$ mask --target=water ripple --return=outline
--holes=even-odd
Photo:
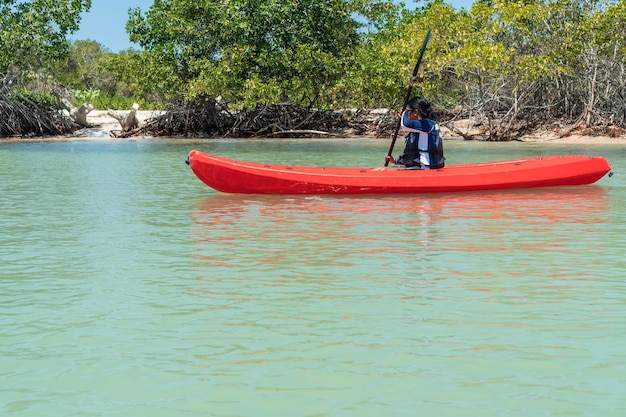
[[[212,416],[302,415],[363,416],[399,415],[538,416],[566,415],[621,416],[626,410],[623,394],[626,384],[623,265],[626,189],[618,175],[606,186],[459,195],[338,197],[240,196],[213,193],[193,177],[183,162],[190,145],[151,141],[105,142],[3,145],[0,162],[0,343],[2,385],[0,407],[3,415]],[[331,161],[349,152],[380,159],[380,142],[213,142],[194,144],[245,156],[297,158],[306,161]],[[452,145],[451,158],[470,152]],[[515,151],[522,155],[531,150],[520,147]]]

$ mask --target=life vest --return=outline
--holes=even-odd
[[[431,129],[427,132],[407,127],[402,122],[402,129],[410,133],[406,141],[404,152],[401,158],[402,162],[405,166],[410,166],[419,165],[430,168],[435,169],[444,167],[445,161],[443,150],[443,141],[438,123],[429,119],[421,119],[428,121]]]

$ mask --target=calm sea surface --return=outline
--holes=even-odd
[[[434,416],[625,416],[626,412],[626,146],[446,142],[448,164],[555,154],[605,155],[616,173],[591,186],[503,192],[390,197],[250,196],[219,194],[201,183],[184,162],[191,148],[247,160],[293,164],[373,166],[382,164],[388,140],[121,141],[92,139],[72,142],[0,143],[0,416],[113,416],[118,417],[252,416]]]

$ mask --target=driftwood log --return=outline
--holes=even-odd
[[[106,114],[116,119],[120,124],[122,128],[122,132],[127,132],[131,131],[135,129],[139,126],[139,121],[137,117],[137,112],[140,106],[136,103],[134,103],[130,111],[122,113],[123,112],[116,112],[109,109]]]
[[[67,109],[69,113],[70,119],[80,126],[85,127],[91,127],[94,126],[87,121],[87,114],[95,108],[90,104],[84,103],[79,107],[77,108],[71,104],[68,100],[62,98],[62,103]]]

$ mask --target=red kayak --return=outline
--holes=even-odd
[[[425,170],[390,167],[361,168],[355,167],[321,167],[268,164],[239,161],[193,150],[189,155],[188,162],[195,175],[203,182],[216,190],[227,193],[266,194],[406,194],[474,191],[592,184],[609,172],[611,167],[604,158],[596,156],[548,156],[526,159],[447,166],[441,169]]]

